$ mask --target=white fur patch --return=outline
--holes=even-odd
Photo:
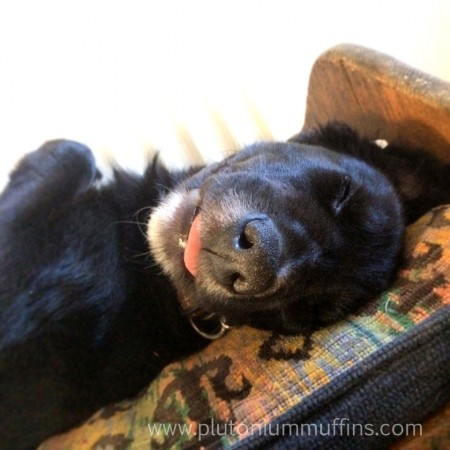
[[[166,259],[163,244],[167,239],[167,233],[177,233],[174,229],[174,216],[184,201],[186,196],[186,192],[180,191],[174,191],[165,198],[162,204],[155,208],[150,216],[147,229],[147,238],[149,242],[151,251],[156,261],[162,265],[164,270],[168,270],[169,263]],[[174,239],[180,239],[175,234]]]
[[[376,139],[378,140],[374,140],[373,142],[382,149],[386,148],[389,144],[387,140],[381,139]]]

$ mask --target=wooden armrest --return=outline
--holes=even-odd
[[[450,84],[439,79],[412,68],[391,57],[363,47],[348,44],[344,44],[332,48],[320,56],[315,63],[310,76],[304,129],[309,129],[333,120],[343,121],[364,135],[372,139],[385,139],[390,142],[409,147],[421,147],[427,149],[446,162],[450,162]]]

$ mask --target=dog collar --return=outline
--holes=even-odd
[[[222,337],[231,327],[226,322],[224,317],[217,314],[203,311],[193,299],[189,297],[183,296],[178,293],[178,299],[182,312],[188,319],[194,330],[202,337],[209,340],[216,340]]]

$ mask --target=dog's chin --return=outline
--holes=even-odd
[[[280,309],[290,303],[281,296],[277,295],[258,298],[245,298],[226,293],[222,290],[208,290],[198,282],[198,280],[185,278],[184,280],[178,279],[174,283],[180,303],[191,304],[195,305],[198,309],[206,313],[211,313],[228,318],[234,318],[238,317],[243,323],[250,315],[265,311],[274,311]]]
[[[198,270],[198,274],[194,277],[186,268],[181,257],[177,262],[172,265],[172,271],[169,275],[176,290],[178,298],[181,304],[192,305],[204,312],[217,314],[226,317],[234,317],[242,314],[243,320],[247,314],[279,309],[290,303],[288,296],[284,295],[286,289],[281,280],[276,282],[271,288],[260,294],[251,297],[238,294],[231,289],[223,287],[214,281],[208,274],[206,269],[200,264]]]

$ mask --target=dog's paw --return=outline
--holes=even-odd
[[[19,163],[17,167],[12,173],[10,177],[10,182],[11,186],[28,184],[34,186],[38,185],[50,187],[54,186],[58,190],[65,189],[66,191],[76,195],[84,191],[97,179],[101,176],[96,167],[94,157],[91,150],[84,145],[77,142],[66,140],[53,140],[46,143],[37,150],[26,155]]]

